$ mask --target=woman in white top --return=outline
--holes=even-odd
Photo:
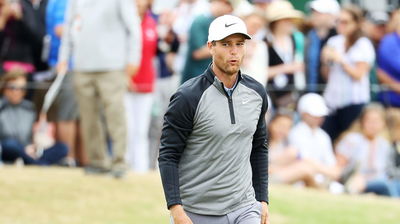
[[[364,105],[370,101],[368,75],[371,67],[375,59],[375,55],[373,45],[367,38],[362,36],[361,29],[362,18],[362,13],[360,9],[354,6],[350,6],[342,9],[339,18],[337,28],[339,35],[333,37],[328,40],[327,45],[324,49],[322,55],[322,69],[327,77],[328,82],[324,93],[324,97],[330,110],[330,113],[325,122],[323,128],[330,136],[334,140],[345,130],[349,127],[354,120],[358,117]]]
[[[337,145],[336,150],[338,163],[342,170],[342,176],[351,176],[347,183],[348,189],[350,193],[372,192],[380,195],[393,196],[399,196],[400,191],[393,181],[389,180],[387,172],[387,168],[390,160],[391,152],[391,146],[388,140],[381,136],[385,129],[385,115],[384,108],[378,104],[370,104],[364,108],[359,119],[350,130]],[[353,175],[347,175],[346,172],[353,173]]]
[[[295,110],[296,102],[298,99],[298,90],[302,90],[305,85],[304,78],[304,64],[303,60],[304,46],[304,35],[300,32],[296,31],[296,21],[300,21],[304,17],[300,11],[294,9],[293,5],[288,1],[273,1],[268,7],[266,11],[267,19],[269,23],[268,26],[270,31],[266,37],[266,41],[268,46],[269,62],[267,89],[272,102],[273,107],[278,109],[283,108]]]

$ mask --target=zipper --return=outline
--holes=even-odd
[[[231,124],[235,124],[236,123],[235,121],[235,117],[232,98],[230,95],[228,98],[229,107],[231,122]]]
[[[228,99],[229,110],[230,114],[231,124],[236,124],[235,117],[234,109],[233,107],[233,103],[232,96],[230,95],[225,91],[223,83],[221,83],[222,85],[222,90],[223,90],[225,94]],[[230,94],[233,94],[233,90],[232,93]]]

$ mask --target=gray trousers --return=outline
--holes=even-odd
[[[201,215],[193,213],[186,211],[186,215],[187,214],[194,224],[261,224],[261,216],[262,206],[260,202],[257,202],[253,204],[236,210],[225,215],[219,216],[215,216]],[[174,223],[171,217],[171,224],[175,224]]]

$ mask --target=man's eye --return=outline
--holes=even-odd
[[[230,45],[227,43],[222,43],[222,46],[226,47]]]
[[[242,41],[241,43],[237,43],[237,46],[244,46],[244,43]]]

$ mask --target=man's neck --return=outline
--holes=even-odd
[[[320,27],[315,29],[317,34],[319,38],[323,39],[327,37],[329,33],[330,29],[331,28],[325,27]]]
[[[230,75],[226,74],[217,68],[217,66],[213,65],[212,66],[212,70],[218,79],[223,83],[225,87],[229,88],[233,88],[233,87],[235,84],[237,79],[238,73],[234,74],[235,75]]]

